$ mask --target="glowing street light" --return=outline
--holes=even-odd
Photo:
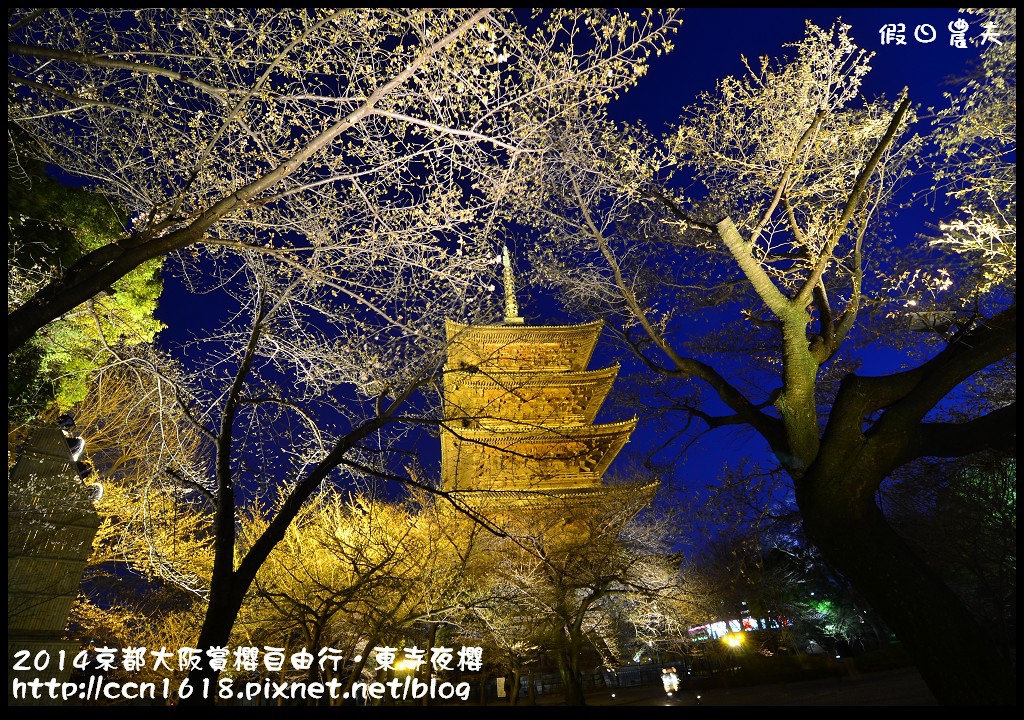
[[[722,639],[725,644],[730,647],[735,649],[740,647],[745,642],[745,638],[742,632],[735,632],[724,636]]]
[[[394,663],[394,667],[395,671],[415,671],[421,665],[414,660],[404,658]]]

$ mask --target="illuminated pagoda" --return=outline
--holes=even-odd
[[[603,475],[635,429],[637,418],[595,425],[595,419],[617,375],[618,365],[596,370],[587,369],[604,323],[600,322],[560,326],[528,324],[519,316],[507,247],[503,251],[506,316],[501,324],[469,325],[447,320],[448,355],[444,375],[444,427],[442,431],[442,488],[457,502],[492,519],[506,510],[570,505],[575,508],[591,505],[641,508],[650,501],[658,482],[624,485],[602,485]]]

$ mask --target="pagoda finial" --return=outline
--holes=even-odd
[[[520,317],[515,292],[515,282],[509,252],[507,246],[503,244],[502,251],[503,275],[505,294],[505,313],[504,324],[524,324],[524,319]]]

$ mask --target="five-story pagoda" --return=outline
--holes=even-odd
[[[559,500],[578,506],[612,503],[647,504],[658,483],[604,486],[602,476],[636,427],[636,419],[595,425],[595,419],[617,375],[618,365],[596,370],[587,369],[602,327],[602,322],[560,326],[526,324],[519,315],[508,251],[503,249],[505,292],[505,322],[492,325],[468,325],[447,321],[448,356],[444,376],[444,426],[442,430],[442,489],[458,502],[492,519],[496,512],[529,506],[542,507]]]

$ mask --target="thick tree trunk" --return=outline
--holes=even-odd
[[[522,671],[521,667],[513,667],[510,678],[510,685],[508,689],[509,703],[512,706],[516,706],[519,702]]]
[[[845,576],[883,618],[914,659],[919,671],[940,704],[953,706],[976,705],[1016,705],[1016,676],[1012,661],[1002,653],[994,639],[1000,628],[982,626],[963,603],[890,526],[877,506],[872,502],[865,507],[853,502],[839,502],[831,491],[844,480],[810,475],[798,482],[797,497],[808,538],[819,547],[830,564]]]
[[[579,668],[579,653],[567,648],[558,652],[558,667],[564,690],[564,704],[571,706],[585,706],[586,702],[581,675]]]
[[[184,686],[189,696],[182,695],[179,702],[180,706],[213,706],[218,698],[218,681],[219,671],[211,668],[209,660],[205,655],[207,648],[228,646],[231,630],[241,606],[244,593],[231,592],[228,588],[219,592],[211,587],[210,601],[196,645],[202,654],[199,666],[189,673]]]

